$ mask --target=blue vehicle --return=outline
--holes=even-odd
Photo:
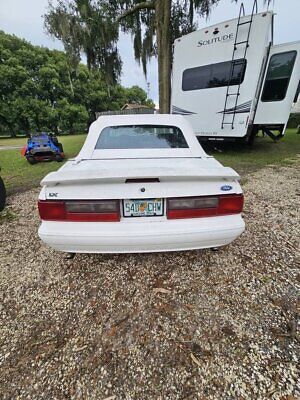
[[[28,140],[27,145],[23,148],[22,153],[30,164],[34,164],[41,161],[50,161],[55,160],[59,162],[63,161],[64,157],[63,147],[61,143],[59,143],[57,138],[53,135],[42,132],[43,133],[36,133],[32,134]]]

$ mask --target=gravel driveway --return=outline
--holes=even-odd
[[[38,218],[36,209],[38,189],[11,197],[9,209],[16,217],[0,225],[0,296],[0,392],[3,399],[95,399],[99,400],[232,399],[272,399],[291,400],[300,398],[299,344],[299,232],[299,163],[289,167],[270,167],[247,176],[244,186],[246,199],[245,216],[247,227],[246,233],[234,243],[216,252],[210,250],[185,252],[138,255],[77,255],[74,260],[66,260],[63,255],[45,247],[37,237]]]

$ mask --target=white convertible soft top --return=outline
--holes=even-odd
[[[177,158],[202,157],[206,157],[207,155],[199,144],[190,124],[184,117],[176,115],[164,114],[141,114],[137,115],[123,115],[101,116],[90,126],[89,132],[86,140],[80,152],[75,160],[100,159],[117,159],[124,158],[128,159],[133,158],[164,158],[173,157]],[[111,126],[120,126],[124,125],[165,125],[178,127],[183,133],[188,144],[189,148],[155,149],[95,149],[98,138],[104,128]]]

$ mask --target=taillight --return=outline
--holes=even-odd
[[[172,219],[191,218],[216,216],[234,214],[238,214],[242,212],[243,206],[243,197],[242,193],[237,195],[211,196],[178,198],[171,198],[167,200],[167,218]]]
[[[65,220],[66,218],[66,212],[64,202],[60,201],[43,201],[39,200],[38,202],[38,206],[40,217],[43,220]]]
[[[38,205],[39,212],[41,220],[56,221],[65,221],[98,222],[116,222],[120,220],[120,216],[119,201],[117,200],[82,201],[47,201],[39,200]]]
[[[243,209],[244,199],[243,195],[241,193],[240,195],[236,195],[220,196],[219,199],[218,211],[218,215],[234,214],[238,214],[241,213]]]

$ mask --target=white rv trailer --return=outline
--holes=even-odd
[[[191,123],[197,136],[201,140],[208,140],[241,139],[249,141],[253,140],[258,130],[262,130],[274,139],[281,137],[284,133],[300,79],[300,42],[273,45],[273,26],[274,12],[266,12],[255,14],[255,1],[251,15],[243,16],[244,8],[242,4],[239,17],[213,26],[196,31],[177,39],[174,44],[174,58],[172,78],[171,113],[184,115]]]

